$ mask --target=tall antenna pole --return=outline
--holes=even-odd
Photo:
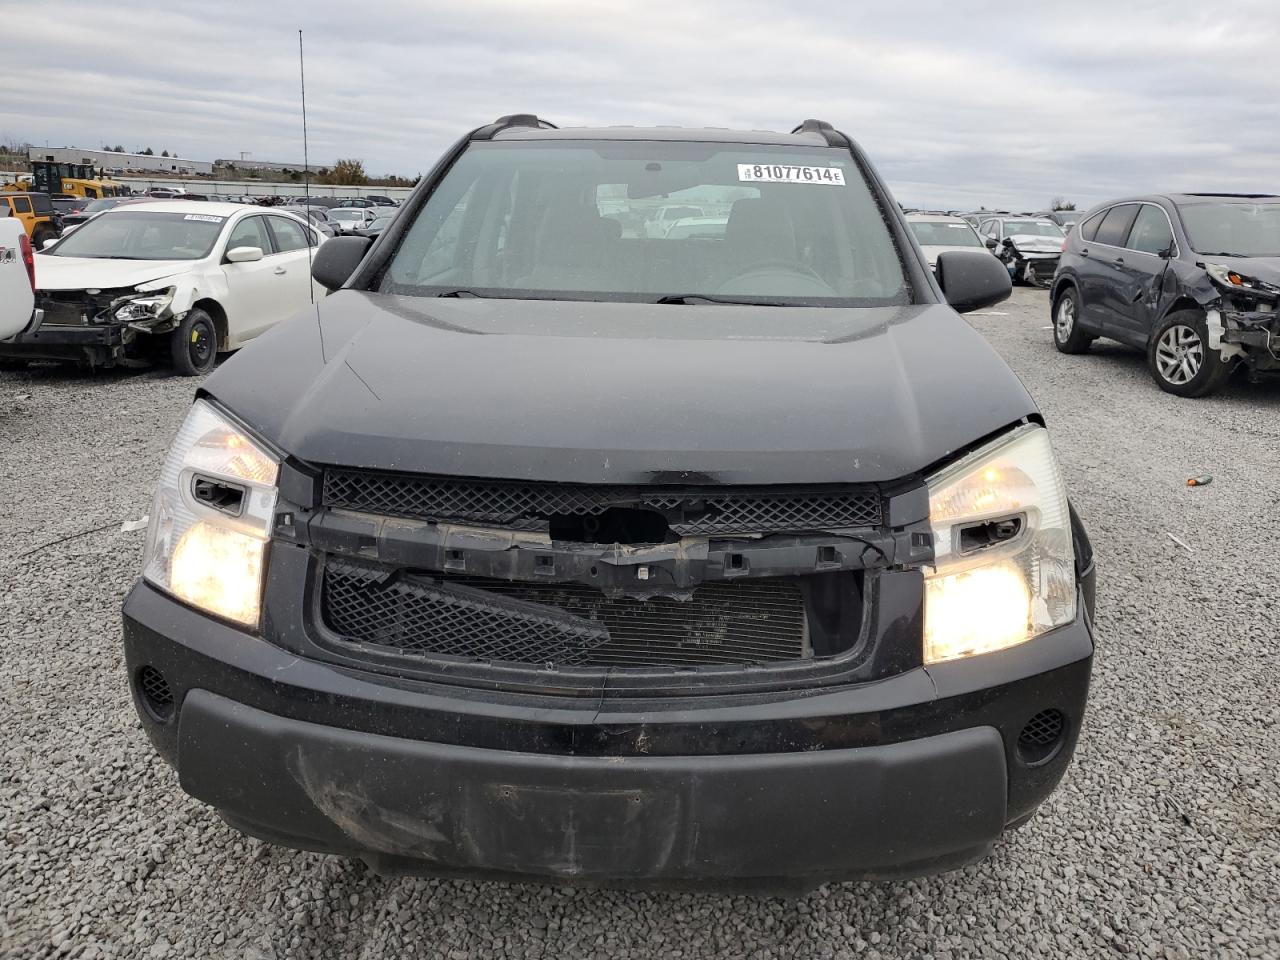
[[[307,131],[305,83],[305,70],[303,50],[303,31],[299,28],[299,54],[303,136],[305,217],[307,230],[308,268],[308,285],[311,302],[314,306],[314,282],[311,278],[312,258],[311,236],[317,232],[312,224],[310,205],[310,176]]]

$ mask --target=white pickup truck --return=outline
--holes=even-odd
[[[0,217],[0,341],[14,336],[33,324],[34,288],[34,261],[32,247],[21,220],[13,217]]]

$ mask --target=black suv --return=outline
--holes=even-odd
[[[813,885],[827,878],[900,875],[949,868],[984,854],[1004,830],[1029,818],[1064,774],[1081,726],[1092,663],[1093,562],[1036,407],[1004,362],[956,312],[998,302],[1011,291],[1006,269],[984,251],[941,253],[935,281],[898,208],[856,144],[827,124],[809,120],[790,133],[625,128],[561,130],[519,114],[472,131],[449,150],[378,239],[338,237],[318,248],[313,274],[334,292],[312,311],[256,340],[206,381],[161,470],[141,577],[124,604],[125,652],[137,710],[157,750],[177,768],[182,787],[245,832],[288,845],[361,857],[378,869],[653,884]],[[694,236],[649,238],[642,224],[671,202],[703,210]]]
[[[1221,388],[1238,361],[1255,377],[1280,370],[1280,197],[1267,195],[1179,194],[1115,200],[1091,211],[1068,237],[1052,287],[1051,306],[1055,344],[1063,353],[1082,353],[1101,335],[1145,350],[1152,375],[1161,389],[1185,397],[1201,397]]]

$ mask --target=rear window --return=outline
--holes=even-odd
[[[615,141],[564,143],[499,142],[474,144],[458,160],[416,216],[382,276],[382,292],[425,297],[462,289],[483,297],[648,301],[667,297],[700,296],[737,302],[806,305],[883,305],[909,302],[910,296],[898,252],[877,201],[849,151],[837,148],[691,142]]]
[[[1122,204],[1110,209],[1104,216],[1095,234],[1094,241],[1114,246],[1124,246],[1127,237],[1138,211],[1138,204]]]

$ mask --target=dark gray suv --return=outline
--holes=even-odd
[[[1219,389],[1238,363],[1254,378],[1280,371],[1280,197],[1270,195],[1173,194],[1113,201],[1094,209],[1068,236],[1052,286],[1051,311],[1056,346],[1064,353],[1082,353],[1101,335],[1145,350],[1153,378],[1163,390],[1185,397],[1200,397]]]
[[[380,869],[673,885],[812,885],[828,878],[942,871],[984,854],[1005,830],[1028,820],[1064,775],[1082,724],[1093,652],[1093,567],[1088,539],[1070,504],[1042,417],[1021,383],[958,312],[1008,297],[1006,269],[983,250],[940,253],[936,282],[900,211],[857,145],[827,124],[809,120],[791,132],[622,128],[562,130],[520,114],[469,132],[441,159],[377,240],[339,236],[318,248],[313,273],[333,294],[240,352],[205,383],[161,470],[141,578],[124,605],[125,658],[142,724],[185,788],[245,832],[292,846],[362,857]],[[659,208],[679,202],[702,210],[705,232],[651,237],[643,226]]]

